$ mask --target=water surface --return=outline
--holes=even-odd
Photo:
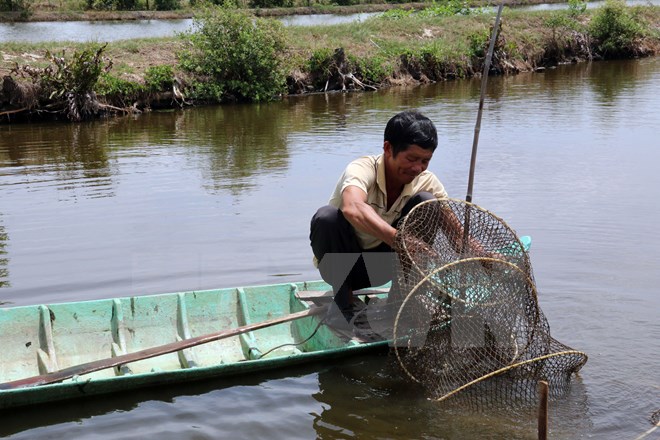
[[[309,218],[327,200],[344,165],[356,156],[381,152],[383,124],[397,111],[415,107],[429,115],[437,124],[441,142],[429,169],[437,173],[453,197],[464,198],[479,92],[479,81],[457,81],[421,87],[384,90],[374,93],[336,94],[296,97],[270,104],[197,108],[76,124],[0,125],[0,302],[21,305],[317,279],[308,242]],[[655,230],[660,220],[660,175],[657,171],[660,124],[660,58],[584,64],[490,80],[482,125],[473,201],[505,219],[517,232],[533,236],[532,259],[541,303],[555,338],[591,356],[574,383],[570,395],[551,405],[551,438],[632,439],[651,427],[647,418],[660,406],[657,372],[659,363],[660,237]],[[423,393],[405,382],[385,356],[371,356],[240,378],[134,392],[3,414],[0,434],[13,439],[216,438],[450,438],[531,439],[536,437],[533,416],[512,411],[479,413],[453,411],[426,399]]]

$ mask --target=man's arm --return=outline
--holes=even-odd
[[[467,238],[468,242],[466,243],[464,233],[465,233],[464,226],[453,212],[447,207],[441,210],[442,219],[441,226],[446,236],[451,238],[454,250],[458,252],[462,252],[464,246],[467,244],[472,251],[478,255],[487,256],[492,256],[485,250],[483,246],[476,238],[469,234]]]
[[[391,247],[393,246],[396,233],[396,229],[383,220],[367,202],[367,195],[363,190],[356,186],[347,186],[342,193],[342,199],[341,210],[345,218],[357,229],[381,240]]]

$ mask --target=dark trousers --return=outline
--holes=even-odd
[[[319,269],[322,279],[332,286],[336,302],[340,309],[345,310],[351,307],[351,291],[373,286],[378,286],[392,280],[394,275],[396,258],[391,247],[384,243],[370,249],[361,248],[353,226],[347,221],[340,210],[331,206],[325,206],[320,208],[312,218],[311,223],[310,239],[313,252],[319,263]],[[403,217],[407,215],[413,207],[422,202],[436,198],[431,193],[422,192],[413,196],[405,205],[400,216],[392,225],[396,227]]]

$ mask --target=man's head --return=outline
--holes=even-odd
[[[432,152],[436,149],[438,142],[436,129],[431,120],[417,111],[413,110],[399,113],[390,119],[386,126],[384,136],[384,141],[390,143],[392,148],[392,152],[395,157],[401,152],[406,150],[411,145],[416,145],[424,149]]]

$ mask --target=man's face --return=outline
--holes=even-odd
[[[388,180],[393,179],[394,182],[405,185],[411,182],[420,174],[426,170],[433,155],[433,151],[424,149],[415,144],[410,145],[406,150],[400,152],[394,157],[392,145],[387,141],[384,142],[384,151],[386,163],[386,176]]]

